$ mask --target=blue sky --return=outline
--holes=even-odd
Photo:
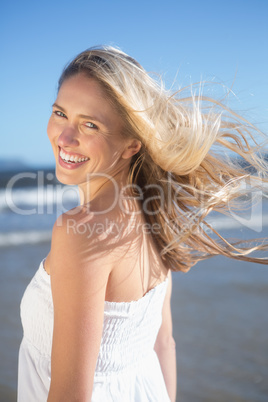
[[[2,2],[0,18],[1,70],[0,86],[1,90],[0,105],[0,133],[1,137],[0,158],[10,158],[20,160],[32,166],[51,166],[54,162],[53,155],[46,134],[46,127],[56,92],[57,80],[65,64],[79,52],[93,45],[104,44],[116,45],[139,61],[147,70],[161,73],[169,87],[176,74],[179,87],[205,79],[220,82],[229,87],[234,83],[233,90],[236,95],[233,107],[255,123],[264,131],[268,132],[268,4],[267,0],[231,0],[221,1],[213,0],[157,1],[97,0],[21,1]]]

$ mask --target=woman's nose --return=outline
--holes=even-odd
[[[61,147],[65,147],[70,146],[74,147],[79,145],[78,135],[77,131],[73,128],[65,128],[60,135],[58,139],[58,145]]]

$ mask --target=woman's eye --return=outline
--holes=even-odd
[[[95,129],[99,129],[98,128],[95,124],[91,122],[88,122],[84,125],[87,127]]]
[[[66,117],[66,115],[61,111],[55,110],[57,111],[52,112],[57,116],[62,117]]]

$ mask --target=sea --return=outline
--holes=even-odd
[[[172,311],[173,319],[173,332],[177,350],[177,369],[178,391],[177,402],[268,402],[268,265],[245,262],[223,257],[214,257],[197,263],[188,273],[173,273]],[[20,317],[20,303],[24,290],[37,269],[40,262],[49,252],[52,227],[57,217],[79,203],[77,187],[65,186],[57,182],[53,168],[24,168],[0,171],[0,324],[0,402],[16,402],[18,353],[22,332]],[[252,206],[242,213],[235,210],[230,210],[230,216],[211,214],[207,220],[223,236],[234,239],[261,238],[268,238],[268,190],[260,193],[257,189],[252,200]],[[268,251],[262,253],[262,257],[268,257]],[[249,197],[247,192],[245,188],[245,197]]]

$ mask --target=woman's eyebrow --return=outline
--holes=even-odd
[[[81,114],[77,115],[81,118],[83,118],[96,121],[97,122],[102,124],[106,124],[105,123],[104,119],[103,119],[96,117],[88,115]],[[66,112],[64,108],[59,105],[55,102],[54,102],[52,106],[53,107],[60,109],[61,111],[65,113]]]
[[[63,111],[64,111],[66,110],[55,102],[52,104],[52,107],[55,107],[62,110]]]

